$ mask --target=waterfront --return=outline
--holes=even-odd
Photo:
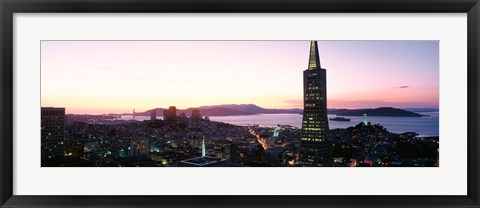
[[[438,112],[422,112],[419,114],[428,115],[423,117],[368,117],[368,121],[374,124],[380,124],[393,133],[415,132],[421,136],[439,136],[439,116]],[[301,129],[302,115],[298,114],[258,114],[256,115],[226,116],[211,116],[209,120],[228,123],[241,126],[252,125],[269,126],[286,125],[295,126]],[[352,120],[348,122],[336,121],[329,120],[329,129],[345,128],[354,126],[363,121],[363,117],[353,116],[341,116]],[[136,116],[134,120],[149,120],[150,116]],[[128,120],[133,119],[132,116],[122,116],[122,119]],[[337,115],[328,114],[329,119]],[[157,116],[160,120],[163,116]]]

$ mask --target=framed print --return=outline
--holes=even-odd
[[[478,31],[478,0],[456,1],[311,1],[167,1],[1,1],[2,20],[1,161],[1,207],[49,207],[53,206],[186,207],[338,207],[377,206],[416,207],[423,206],[479,207],[478,152]]]

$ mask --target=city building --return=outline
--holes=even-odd
[[[299,165],[307,167],[312,167],[333,166],[333,158],[332,154],[333,148],[333,144],[328,139],[328,132],[329,130],[327,114],[327,95],[326,70],[321,67],[320,63],[318,45],[316,41],[311,41],[308,69],[303,72],[304,76],[304,107],[300,146],[300,158]]]
[[[229,161],[231,160],[231,144],[226,144],[224,145],[224,149],[223,156],[222,154],[223,159],[225,159]]]
[[[263,155],[264,153],[263,159],[267,165],[273,167],[277,167],[286,166],[286,153],[283,149],[279,147],[274,147],[276,148],[270,148],[264,151]]]
[[[169,109],[165,109],[164,112],[164,120],[168,120],[173,119],[176,117],[176,107],[174,106],[170,106]]]
[[[65,108],[42,107],[41,110],[41,158],[42,162],[46,160],[60,158],[64,157],[64,136],[65,114]]]
[[[192,111],[191,118],[194,119],[198,120],[202,119],[202,117],[200,113],[200,110],[198,109],[193,109]]]
[[[151,116],[151,120],[154,121],[156,120],[156,109],[152,109],[150,113]]]
[[[248,164],[253,162],[258,163],[256,162],[261,162],[262,160],[264,149],[262,145],[258,143],[252,143],[254,144],[247,142],[249,143],[240,143],[232,145],[231,154],[231,159],[232,163],[240,164],[241,165],[247,165],[248,167]]]
[[[149,140],[147,139],[132,139],[130,142],[130,144],[129,155],[133,157],[143,156],[147,156],[149,153]]]

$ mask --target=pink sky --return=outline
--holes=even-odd
[[[41,48],[41,106],[64,107],[68,113],[87,113],[94,114],[131,112],[134,107],[139,112],[158,107],[176,106],[182,108],[222,104],[245,104],[252,103],[267,108],[302,108],[303,89],[303,71],[307,68],[309,48],[309,41],[41,41]],[[320,59],[322,67],[327,70],[328,108],[370,108],[387,106],[400,108],[415,107],[438,107],[439,97],[439,74],[438,41],[319,41]]]

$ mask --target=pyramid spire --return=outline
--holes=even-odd
[[[320,69],[321,67],[319,57],[319,53],[317,41],[311,41],[310,51],[309,62],[308,69]]]

